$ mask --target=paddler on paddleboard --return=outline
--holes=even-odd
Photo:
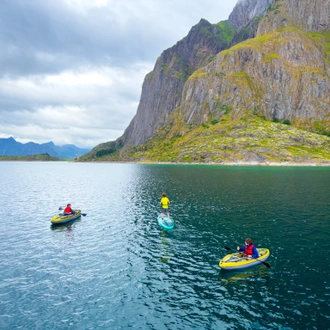
[[[164,214],[167,214],[168,219],[170,219],[169,208],[169,206],[170,202],[166,195],[166,193],[163,193],[160,202],[162,208],[161,213],[161,217],[164,218]]]

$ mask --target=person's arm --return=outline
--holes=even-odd
[[[253,252],[252,257],[254,258],[258,258],[259,256],[258,252],[256,248],[257,247],[253,247],[253,251],[252,249]]]
[[[241,247],[237,246],[237,250],[241,252],[243,252],[245,250],[244,247]]]

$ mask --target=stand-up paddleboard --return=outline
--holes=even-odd
[[[173,229],[174,227],[174,221],[170,216],[170,219],[168,218],[166,214],[165,213],[163,218],[162,219],[162,214],[159,214],[157,220],[159,225],[164,229]]]

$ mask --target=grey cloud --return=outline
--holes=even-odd
[[[42,0],[24,1],[2,0],[0,14],[0,45],[2,52],[0,59],[1,75],[11,74],[13,75],[39,73],[50,73],[87,64],[92,62],[96,65],[105,65],[120,66],[127,62],[133,62],[142,58],[146,61],[154,60],[158,56],[162,43],[170,36],[162,35],[160,30],[154,27],[146,29],[141,20],[134,16],[124,24],[120,24],[119,18],[109,9],[92,9],[83,15],[61,0],[53,1]]]
[[[101,8],[90,5],[94,0],[83,0],[90,6],[86,9],[70,5],[67,0],[0,0],[0,137],[12,136],[20,142],[34,141],[40,143],[51,141],[55,143],[72,143],[82,147],[92,147],[99,143],[116,139],[121,135],[135,114],[138,105],[144,77],[153,67],[159,55],[167,48],[172,46],[189,32],[190,28],[203,17],[213,23],[227,18],[236,1],[205,0],[201,2],[196,0],[116,0]],[[80,126],[72,130],[65,124],[71,121]],[[62,80],[64,74],[69,75],[69,81]]]

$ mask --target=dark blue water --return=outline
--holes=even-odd
[[[0,272],[0,329],[285,329],[330,329],[330,237],[330,167],[244,167],[151,165],[0,162],[1,191],[0,230],[1,265]],[[269,269],[263,265],[240,272],[222,272],[218,266],[219,260],[228,253],[223,246],[235,248],[239,244],[243,244],[246,237],[251,237],[257,246],[270,248]],[[88,215],[67,226],[51,227],[50,220],[59,207],[69,202]],[[170,232],[161,230],[157,222],[161,192],[166,192],[171,202],[171,213],[176,222],[174,230]]]

